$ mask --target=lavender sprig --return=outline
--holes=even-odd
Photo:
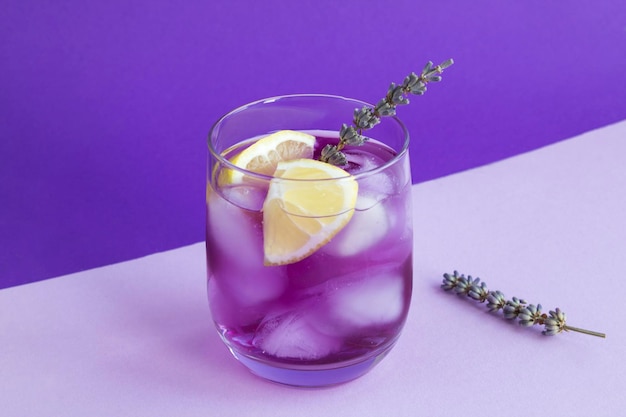
[[[470,275],[466,276],[454,270],[453,274],[445,273],[441,287],[447,291],[452,291],[459,295],[464,295],[482,303],[486,301],[488,310],[494,313],[502,309],[505,319],[518,319],[520,325],[527,327],[535,325],[544,325],[545,327],[541,334],[552,336],[565,331],[573,331],[604,338],[606,334],[566,325],[566,314],[558,308],[548,314],[542,313],[542,304],[528,304],[525,300],[514,297],[508,301],[501,291],[489,291],[485,282],[481,282],[480,278],[474,278]]]
[[[320,160],[338,166],[343,166],[347,165],[347,159],[342,150],[345,146],[362,146],[368,138],[362,135],[363,130],[371,129],[380,122],[382,117],[396,116],[396,106],[410,104],[406,94],[421,95],[425,93],[427,84],[431,82],[439,82],[442,78],[440,74],[454,62],[451,58],[444,62],[435,66],[429,61],[419,75],[414,72],[407,76],[401,85],[391,83],[386,96],[373,107],[366,106],[354,110],[352,125],[343,124],[339,134],[339,143],[335,145],[327,145],[321,150]]]

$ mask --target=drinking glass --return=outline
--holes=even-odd
[[[236,109],[222,117],[211,128],[208,140],[206,246],[208,278],[208,295],[211,315],[220,336],[234,357],[253,373],[263,378],[288,385],[310,387],[339,384],[363,375],[381,361],[397,341],[407,317],[412,292],[412,255],[413,249],[409,136],[404,124],[396,117],[385,117],[375,128],[361,132],[369,138],[363,146],[347,146],[343,150],[350,162],[344,168],[358,184],[358,195],[351,219],[331,240],[306,258],[286,265],[264,266],[263,225],[263,205],[272,177],[241,169],[232,162],[232,157],[252,142],[266,135],[286,129],[315,135],[315,158],[326,143],[336,144],[343,124],[350,123],[355,109],[371,105],[358,100],[330,95],[291,95],[260,100]],[[249,179],[235,184],[223,180],[225,172],[236,173],[239,177]],[[306,186],[306,180],[279,179],[295,187]]]

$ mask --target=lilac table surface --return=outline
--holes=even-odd
[[[294,389],[259,380],[232,359],[212,328],[205,292],[205,267],[203,242],[125,262],[0,291],[0,408],[5,416],[81,416],[92,415],[172,416],[321,416],[468,416],[499,415],[618,416],[626,407],[626,399],[619,391],[626,380],[625,345],[626,314],[622,313],[626,263],[626,168],[626,120],[516,157],[414,186],[415,236],[415,283],[412,309],[402,338],[390,355],[365,377],[337,387],[311,390]],[[545,310],[559,307],[567,313],[568,324],[608,333],[605,339],[570,332],[551,337],[541,335],[539,328],[524,328],[486,312],[485,306],[440,290],[441,274],[454,270],[482,278],[493,289],[543,305]]]

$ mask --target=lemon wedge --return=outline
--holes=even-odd
[[[315,137],[309,134],[301,132],[288,130],[281,130],[260,139],[232,158],[231,162],[238,167],[257,173],[272,176],[278,163],[282,161],[313,157],[315,141]],[[245,174],[231,169],[224,169],[220,175],[220,184],[238,184],[244,181]]]
[[[349,221],[353,215],[358,193],[358,183],[351,175],[341,168],[314,159],[298,159],[278,162],[263,207],[264,265],[281,265],[293,263],[306,258],[331,240]]]

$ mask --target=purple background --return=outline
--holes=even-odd
[[[427,60],[439,62],[452,56],[457,63],[444,74],[444,81],[398,112],[412,133],[413,182],[421,182],[525,152],[625,118],[626,114],[626,3],[621,0],[546,2],[542,0],[506,1],[373,2],[343,1],[113,1],[107,2],[7,0],[0,15],[0,289],[124,260],[204,240],[205,138],[211,123],[228,110],[259,98],[288,93],[331,93],[377,102],[392,81],[400,82],[410,71],[419,71]]]

